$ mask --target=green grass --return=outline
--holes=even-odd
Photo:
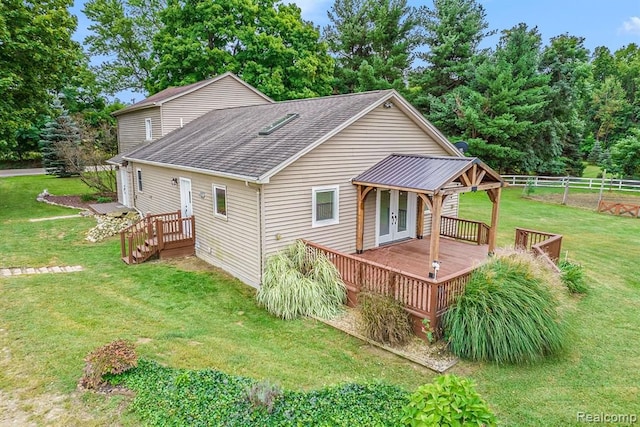
[[[599,166],[586,163],[585,165],[585,169],[583,171],[582,177],[587,178],[595,178],[599,176],[597,175],[602,173],[602,169]]]
[[[141,356],[173,367],[193,369],[214,368],[233,375],[272,380],[289,389],[313,389],[346,382],[388,381],[409,390],[433,380],[433,373],[378,350],[312,320],[281,321],[256,305],[252,289],[212,268],[198,273],[172,264],[154,262],[130,267],[119,261],[119,243],[116,238],[95,245],[84,241],[84,234],[94,223],[92,219],[72,219],[29,223],[26,219],[69,214],[76,211],[35,203],[35,196],[46,187],[53,195],[89,192],[78,180],[41,177],[0,178],[0,266],[84,265],[84,273],[0,278],[0,412],[7,396],[31,418],[25,423],[68,425],[137,425],[141,422],[123,409],[123,397],[80,394],[74,390],[88,352],[119,337],[137,342]],[[640,392],[640,281],[637,265],[640,242],[640,220],[600,214],[591,211],[521,199],[519,188],[503,192],[498,239],[499,245],[513,245],[515,225],[563,234],[563,252],[568,249],[570,258],[584,266],[590,292],[575,301],[575,310],[569,314],[570,340],[565,354],[535,365],[520,367],[463,362],[455,366],[452,373],[470,376],[503,425],[542,426],[577,425],[576,412],[640,413],[637,397]],[[462,195],[460,217],[489,221],[491,205],[484,193]],[[58,405],[65,411],[53,423],[42,409]]]
[[[289,389],[313,389],[333,384],[378,380],[395,383],[409,390],[433,379],[433,372],[380,351],[314,320],[281,321],[256,305],[254,289],[212,268],[202,272],[186,271],[168,263],[152,262],[129,267],[120,260],[119,240],[115,238],[95,245],[84,240],[84,235],[95,220],[79,218],[30,223],[27,218],[68,214],[74,211],[35,202],[35,195],[46,186],[54,195],[86,190],[74,179],[18,178],[0,179],[3,206],[0,222],[0,267],[60,265],[84,265],[85,272],[0,278],[0,349],[5,348],[12,357],[4,358],[0,352],[0,389],[9,391],[28,407],[33,399],[49,400],[49,395],[72,395],[83,369],[83,358],[93,349],[119,338],[137,342],[139,355],[173,367],[194,369],[215,368],[230,374],[262,379],[269,378]],[[69,407],[76,416],[65,420],[64,424],[75,424],[88,410],[97,424],[109,424],[118,419],[121,408],[112,398],[82,398]]]
[[[637,398],[640,391],[640,342],[637,337],[640,330],[640,278],[637,265],[640,242],[640,220],[601,214],[591,211],[527,200],[520,197],[521,189],[504,190],[501,204],[498,243],[504,246],[513,245],[515,226],[563,234],[563,257],[567,250],[570,257],[584,266],[590,294],[576,300],[577,309],[568,317],[571,330],[567,354],[534,366],[518,367],[463,363],[454,368],[454,372],[467,373],[473,377],[480,391],[505,425],[545,426],[578,425],[575,414],[579,411],[593,413],[639,413],[640,409]],[[462,195],[460,217],[489,221],[491,204],[484,193]]]

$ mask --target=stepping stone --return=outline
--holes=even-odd
[[[11,270],[6,268],[4,268],[0,270],[0,275],[3,276],[11,276]]]
[[[49,268],[50,272],[55,273],[59,273],[64,271],[60,268],[61,267],[56,266],[52,267]]]
[[[20,275],[22,274],[22,270],[19,268],[15,268],[11,270],[13,276],[14,275]]]
[[[38,273],[42,274],[45,273],[49,273],[48,267],[41,267],[37,269]]]
[[[26,268],[24,271],[25,274],[35,274],[36,272],[34,268]]]

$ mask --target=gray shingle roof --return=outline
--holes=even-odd
[[[272,104],[232,108],[212,111],[154,142],[139,148],[124,156],[125,160],[143,161],[196,169],[257,179],[303,151],[359,114],[392,95],[392,90],[281,102]],[[298,117],[268,135],[258,135],[261,130],[287,115],[297,113]]]
[[[475,163],[482,164],[479,159],[467,157],[444,157],[398,154],[392,154],[379,162],[352,180],[354,182],[376,186],[412,189],[428,192],[434,192],[441,189],[454,180],[463,172]]]

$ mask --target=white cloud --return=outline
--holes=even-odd
[[[632,16],[628,20],[624,21],[622,25],[619,30],[620,33],[632,34],[636,35],[640,35],[640,17]]]

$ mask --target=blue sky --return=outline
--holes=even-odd
[[[640,0],[534,0],[480,0],[486,11],[487,20],[491,29],[501,30],[510,28],[522,21],[531,27],[537,26],[546,44],[551,37],[566,33],[585,38],[585,46],[592,51],[598,46],[608,46],[612,52],[630,43],[640,44]],[[301,7],[304,19],[309,20],[322,27],[328,23],[327,12],[335,0],[297,0],[296,4]],[[86,36],[89,22],[81,12],[83,0],[76,0],[76,5],[72,10],[78,17],[78,28],[75,38],[80,41]],[[432,6],[432,1],[423,1],[409,0],[409,4],[416,6],[424,5]],[[494,47],[499,36],[497,35],[484,42],[486,47]],[[122,94],[121,99],[128,101],[132,98],[132,94]],[[134,95],[137,100],[141,99],[141,95]]]

